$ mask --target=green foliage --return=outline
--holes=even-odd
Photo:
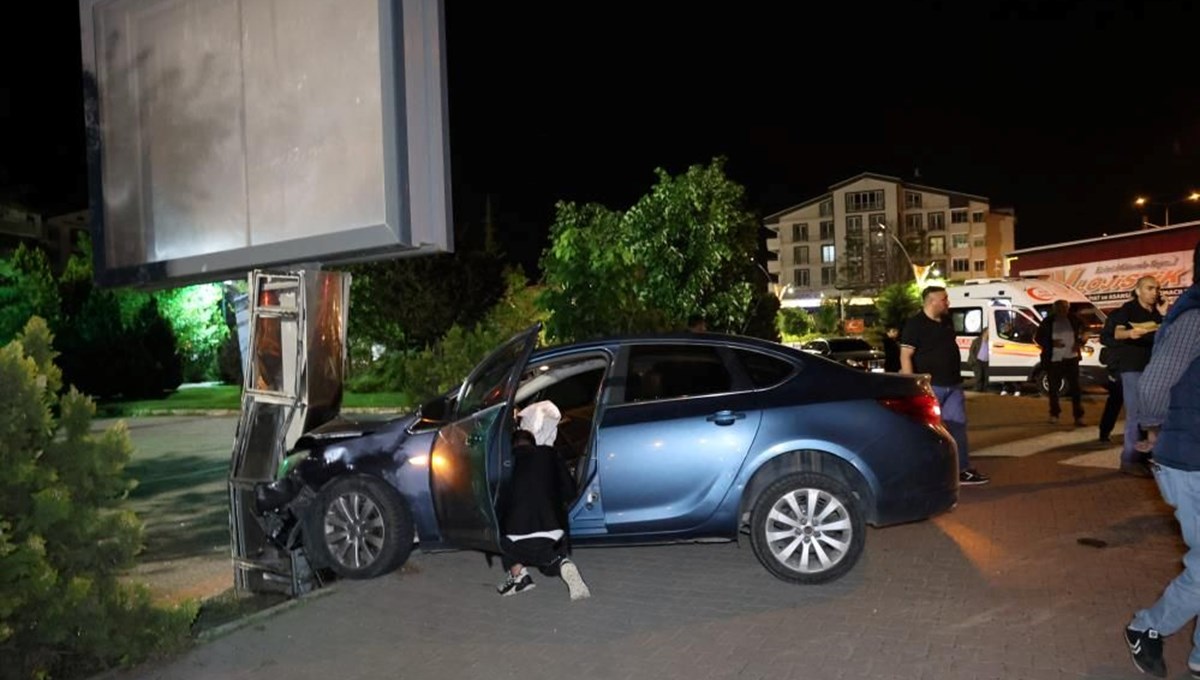
[[[122,504],[133,484],[123,475],[132,447],[123,423],[98,434],[90,430],[94,404],[74,388],[58,398],[63,376],[53,362],[52,337],[44,320],[34,317],[16,339],[0,350],[0,452],[0,579],[0,678],[81,677],[110,667],[135,663],[159,652],[184,645],[196,606],[162,609],[153,606],[145,589],[123,585],[116,576],[131,565],[141,543],[141,524]]]
[[[380,346],[386,350],[415,350],[436,342],[455,324],[466,327],[475,325],[500,297],[504,290],[503,265],[498,256],[490,252],[468,251],[449,254],[385,260],[349,267],[353,283],[348,334],[352,341],[351,351],[358,361],[368,356],[372,346]]]
[[[751,308],[751,313],[742,332],[743,335],[756,337],[775,342],[780,341],[780,334],[778,326],[778,316],[781,311],[780,302],[774,293],[764,291],[760,291],[755,294],[755,298]]]
[[[177,343],[178,352],[182,361],[183,380],[189,382],[211,381],[219,378],[217,359],[221,347],[230,333],[226,325],[222,308],[223,294],[221,284],[201,284],[164,291],[154,296],[162,315],[169,321]]]
[[[792,339],[812,333],[814,328],[812,317],[806,310],[798,307],[780,309],[778,319],[778,326],[785,338]]]
[[[921,308],[921,302],[915,282],[892,284],[880,292],[875,302],[879,317],[879,323],[886,327],[902,328],[907,319],[916,314]]]
[[[538,303],[550,313],[547,334],[557,341],[578,340],[601,335],[681,329],[691,314],[703,314],[711,330],[738,332],[747,326],[747,319],[754,314],[753,257],[756,246],[757,223],[744,206],[744,188],[726,177],[721,158],[705,166],[691,166],[683,175],[673,176],[658,168],[656,184],[626,212],[615,211],[599,205],[559,202],[550,235],[551,243],[541,260],[546,288]]]
[[[58,316],[60,304],[58,289],[44,252],[39,249],[29,249],[22,243],[9,260],[0,260],[0,343],[6,343],[17,335],[30,317],[37,315],[54,322]]]
[[[154,296],[138,291],[101,289],[92,284],[91,246],[84,240],[80,245],[80,252],[70,258],[59,282],[62,305],[60,321],[56,329],[66,383],[96,397],[124,396],[128,398],[158,397],[177,387],[182,380],[182,363],[178,355],[174,333],[160,312]]]
[[[348,387],[357,392],[386,391],[404,391],[417,403],[445,392],[461,382],[473,367],[504,341],[545,317],[536,306],[537,289],[529,286],[523,274],[511,270],[506,272],[504,294],[480,322],[468,328],[454,324],[440,340],[422,349],[392,352],[373,365],[370,371],[351,380]]]
[[[841,323],[839,306],[837,300],[826,299],[812,315],[813,329],[818,333],[824,335],[831,335],[839,332]]]

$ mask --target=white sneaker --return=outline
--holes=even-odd
[[[560,576],[568,587],[571,601],[585,599],[590,597],[590,590],[582,578],[576,566],[569,560],[563,560],[560,569]]]

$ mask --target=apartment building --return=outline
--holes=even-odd
[[[803,306],[816,306],[822,298],[839,298],[851,295],[871,295],[887,285],[912,278],[911,263],[930,265],[946,281],[1002,276],[1006,273],[1004,254],[1014,248],[1015,215],[1011,209],[992,208],[987,197],[932,187],[876,173],[863,173],[828,187],[830,191],[767,217],[763,224],[773,234],[767,239],[768,271],[776,277],[785,299],[800,300]]]

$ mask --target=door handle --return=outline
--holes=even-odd
[[[1002,342],[994,342],[991,347],[998,348],[1003,348],[1006,344]]]
[[[745,414],[740,412],[734,412],[730,410],[722,410],[710,415],[705,420],[716,423],[718,425],[725,426],[733,424],[737,420],[745,418]]]

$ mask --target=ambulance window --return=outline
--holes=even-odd
[[[982,328],[983,310],[979,308],[957,308],[951,310],[951,318],[957,335],[976,335],[980,333]]]
[[[995,313],[996,325],[996,333],[1000,338],[1014,342],[1027,343],[1033,342],[1037,325],[1027,317],[1012,309],[997,309]]]

